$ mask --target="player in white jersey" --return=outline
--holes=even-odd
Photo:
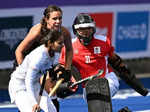
[[[63,35],[64,41],[64,45],[66,49],[66,59],[65,70],[68,70],[68,74],[70,74],[71,64],[73,62],[69,61],[72,60],[73,50],[72,51],[71,37],[70,33],[66,27],[62,26],[62,22],[63,12],[61,8],[55,5],[49,5],[49,6],[45,8],[43,12],[43,16],[39,24],[37,24],[33,26],[25,37],[23,41],[18,45],[15,52],[16,58],[16,60],[14,64],[14,68],[15,70],[16,66],[20,65],[24,59],[24,57],[34,49],[38,47],[40,44],[40,40],[46,35],[47,35],[50,30],[54,30],[61,31]],[[59,103],[56,97],[53,97],[53,100],[52,100],[57,109],[57,112],[59,112]],[[50,91],[48,90],[46,89],[47,87],[45,88],[48,93]],[[46,80],[46,85],[47,85],[48,80],[47,82]]]
[[[56,109],[54,105],[51,100],[46,91],[43,91],[40,104],[38,106],[38,101],[39,93],[41,85],[40,86],[39,80],[42,75],[46,73],[47,70],[51,68],[56,64],[58,63],[59,54],[58,51],[62,48],[64,44],[64,40],[61,32],[57,31],[50,31],[47,36],[44,37],[42,41],[42,45],[37,48],[27,55],[24,60],[22,64],[17,67],[15,71],[11,74],[11,78],[9,84],[9,92],[12,104],[14,102],[21,112],[33,112],[36,110],[41,108],[44,112],[56,112]]]

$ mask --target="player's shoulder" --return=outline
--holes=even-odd
[[[107,36],[105,35],[94,35],[95,39],[100,40],[106,42],[107,40]]]
[[[69,31],[66,27],[62,26],[61,25],[61,30],[63,34],[68,35],[70,36],[70,32]]]
[[[40,23],[38,24],[37,24],[33,26],[32,27],[30,30],[30,32],[39,34],[41,30],[42,25]]]
[[[41,29],[42,26],[41,23],[39,23],[34,25],[33,24],[32,29]]]
[[[32,50],[30,54],[35,58],[42,58],[43,54],[44,56],[45,50],[45,46],[43,45],[41,45],[35,49],[33,51]]]
[[[46,52],[45,47],[46,46],[42,45],[40,46],[35,49],[29,54],[29,58],[32,58],[30,60],[34,61],[31,63],[34,65],[38,64],[39,65],[45,62],[46,62],[46,61],[48,58],[49,57]]]
[[[77,40],[77,36],[76,38],[72,38],[72,44],[76,42]]]
[[[64,31],[68,31],[68,30],[65,26],[61,26],[61,30]]]

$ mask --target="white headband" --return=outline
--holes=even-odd
[[[82,24],[78,24],[74,25],[75,30],[76,29],[83,28],[91,27],[95,27],[95,23],[84,23]]]

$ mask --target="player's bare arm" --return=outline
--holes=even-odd
[[[32,44],[33,44],[36,39],[38,39],[39,36],[38,36],[40,32],[41,26],[41,24],[38,24],[32,27],[27,35],[17,48],[15,52],[16,58],[18,64],[21,64],[24,58],[24,57],[23,53],[28,49],[29,49]]]
[[[65,68],[66,70],[70,70],[71,68],[73,53],[73,51],[71,39],[71,35],[69,31],[66,29],[68,28],[62,27],[63,34],[65,35],[64,38],[64,43],[66,50],[66,57],[65,61],[66,59]]]

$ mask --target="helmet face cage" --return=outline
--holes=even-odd
[[[79,14],[75,19],[73,25],[72,24],[73,32],[80,40],[81,41],[85,44],[83,45],[88,45],[92,39],[93,36],[96,30],[95,25],[95,23],[91,17],[92,16],[90,16],[87,14]],[[92,28],[93,29],[93,33],[88,37],[84,37],[78,34],[77,29],[79,29],[80,28]]]

